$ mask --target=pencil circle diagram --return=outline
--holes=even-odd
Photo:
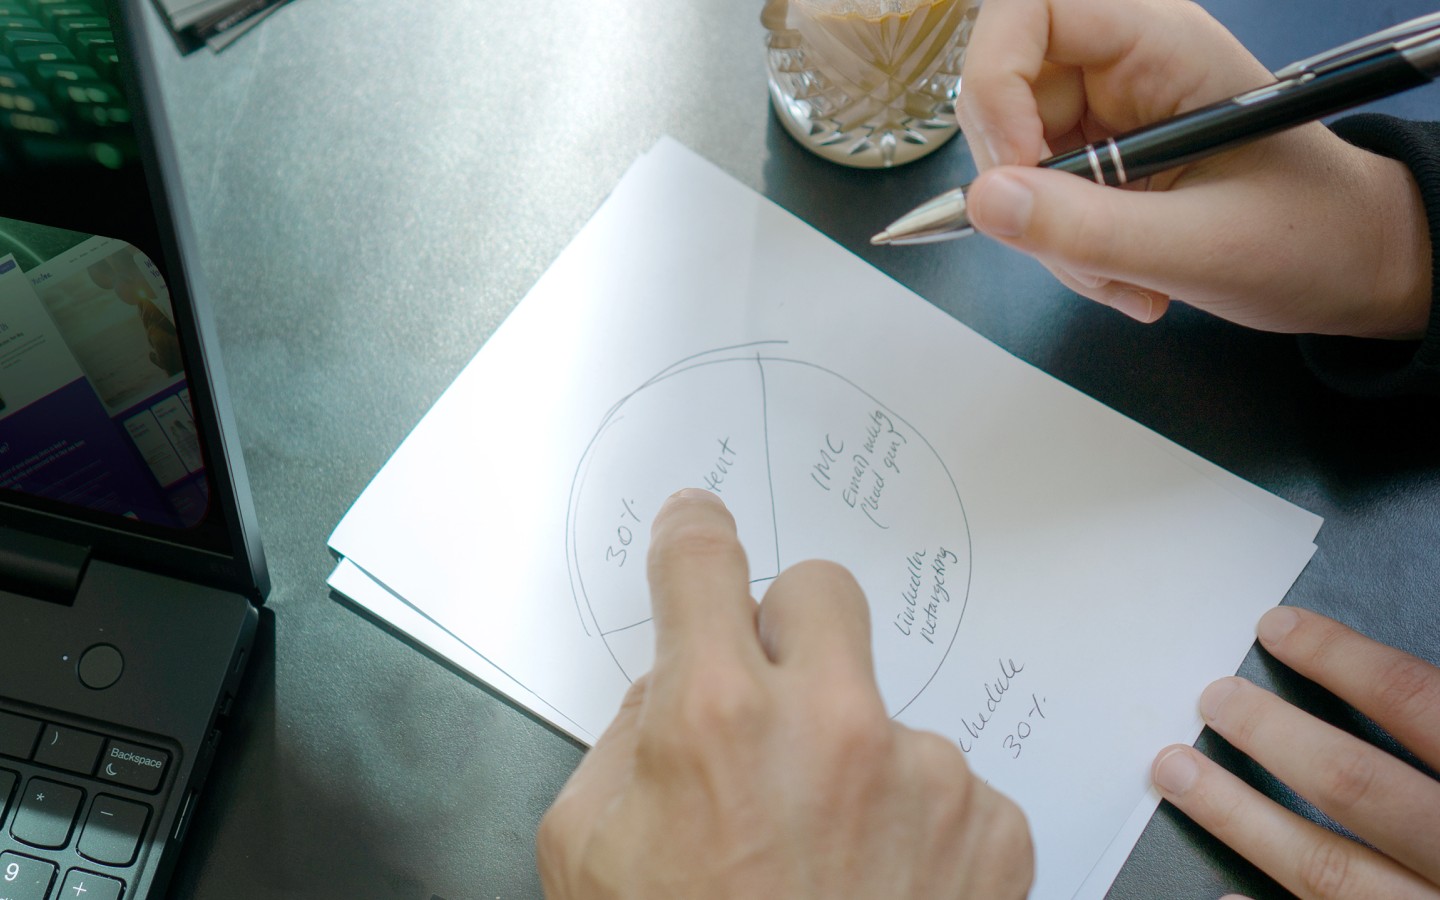
[[[883,698],[892,717],[907,708],[932,680],[954,644],[967,606],[971,571],[971,537],[963,503],[948,466],[922,434],[893,409],[836,371],[787,353],[786,341],[766,341],[706,351],[675,362],[624,395],[606,412],[577,465],[569,497],[566,536],[570,582],[581,627],[602,642],[621,672],[631,681],[651,668],[655,647],[645,567],[651,521],[666,497],[681,487],[704,487],[716,493],[731,511],[749,563],[751,592],[758,599],[783,569],[804,559],[831,559],[848,567],[864,590],[871,609],[872,645]]]

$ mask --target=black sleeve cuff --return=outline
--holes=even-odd
[[[1432,306],[1426,334],[1420,342],[1408,342],[1313,335],[1300,337],[1300,349],[1307,364],[1323,383],[1351,396],[1376,397],[1409,394],[1440,395],[1440,304],[1434,301],[1440,297],[1440,123],[1419,123],[1379,114],[1360,114],[1343,119],[1330,126],[1345,141],[1369,151],[1398,160],[1409,167],[1419,186],[1429,223],[1431,254]]]

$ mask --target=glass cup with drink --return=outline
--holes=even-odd
[[[797,141],[820,156],[847,165],[869,168],[890,167],[920,158],[942,145],[957,132],[954,110],[965,49],[981,0],[767,0],[761,19],[767,30],[767,57],[771,98],[780,122]]]

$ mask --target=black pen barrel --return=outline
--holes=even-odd
[[[1398,52],[1388,51],[1314,74],[1298,76],[1116,137],[1112,141],[1086,147],[1055,157],[1041,164],[1113,186],[1133,181],[1326,116],[1430,82],[1428,78]]]

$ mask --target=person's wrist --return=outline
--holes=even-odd
[[[1358,113],[1337,120],[1328,126],[1362,161],[1351,168],[1365,179],[1358,199],[1352,240],[1380,248],[1381,258],[1368,271],[1367,294],[1373,301],[1368,330],[1363,317],[1356,328],[1330,330],[1331,334],[1398,339],[1423,339],[1435,329],[1433,299],[1440,294],[1440,264],[1435,257],[1440,226],[1440,124],[1409,121],[1378,113]]]
[[[1408,168],[1397,160],[1374,156],[1376,210],[1383,236],[1378,242],[1382,255],[1377,274],[1373,327],[1357,329],[1356,336],[1418,341],[1425,336],[1431,313],[1433,281],[1430,230],[1425,207],[1418,186]],[[1378,198],[1393,198],[1389,203]]]

